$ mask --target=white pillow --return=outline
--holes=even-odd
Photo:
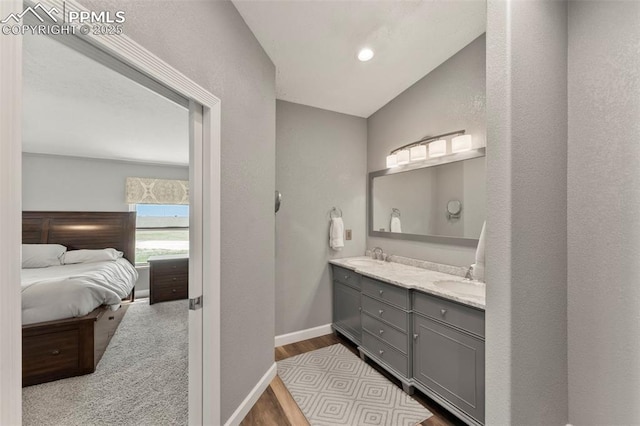
[[[91,263],[105,261],[114,261],[123,256],[123,252],[118,251],[112,248],[107,248],[105,249],[84,249],[67,251],[62,258],[62,263],[65,264]]]
[[[62,264],[61,259],[67,249],[65,246],[57,244],[22,244],[22,268],[42,268],[52,266],[58,266]]]

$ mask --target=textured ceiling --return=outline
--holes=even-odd
[[[277,98],[284,100],[363,117],[368,117],[483,33],[486,28],[486,0],[425,0],[421,1],[369,0],[350,1],[304,0],[234,0],[234,4],[276,66],[277,72]],[[375,50],[375,56],[371,61],[363,63],[356,59],[358,49],[367,46]]]
[[[189,161],[188,111],[184,108],[97,62],[45,36],[24,36],[24,59],[23,148],[25,152],[187,165]]]

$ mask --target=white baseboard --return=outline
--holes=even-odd
[[[135,292],[135,297],[136,299],[141,298],[148,298],[149,296],[149,290],[139,290]]]
[[[277,374],[277,364],[274,362],[273,364],[251,391],[235,411],[225,423],[225,426],[238,426],[246,416],[270,384]]]
[[[308,329],[277,336],[275,338],[275,347],[277,347],[313,338],[318,337],[332,333],[333,331],[330,324],[326,324],[324,325]]]

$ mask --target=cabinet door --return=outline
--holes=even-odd
[[[334,281],[334,292],[333,296],[334,314],[334,324],[339,330],[349,334],[347,337],[352,337],[356,343],[360,343],[361,339],[361,321],[360,314],[361,308],[360,291],[336,281]]]
[[[484,422],[484,342],[481,340],[430,319],[414,314],[414,342],[413,375],[416,380],[480,422]]]

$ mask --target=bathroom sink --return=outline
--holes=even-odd
[[[478,297],[485,297],[485,287],[471,282],[453,281],[437,281],[433,283],[437,288],[448,291],[461,296]]]
[[[346,261],[346,263],[355,267],[361,267],[372,266],[381,265],[385,263],[384,261],[371,259],[351,259]]]

